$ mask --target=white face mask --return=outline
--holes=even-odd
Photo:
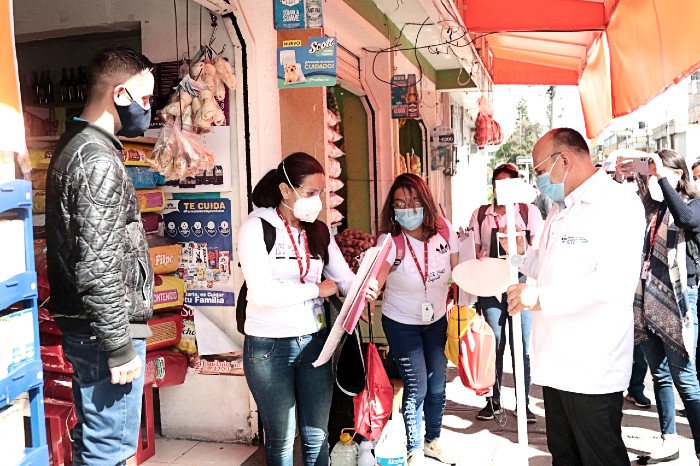
[[[323,206],[319,195],[307,198],[299,197],[295,202],[293,208],[294,216],[301,221],[311,223],[315,221],[322,210]],[[298,197],[299,195],[294,188],[293,188]]]
[[[293,208],[290,207],[283,203],[286,207],[292,210],[295,217],[301,221],[309,223],[313,223],[317,218],[323,208],[322,202],[319,194],[307,198],[301,197],[292,184],[288,176],[283,161],[282,167],[289,186],[293,189],[298,198],[295,202]]]
[[[657,178],[652,176],[649,179],[648,183],[649,193],[652,199],[658,202],[664,202],[664,197]],[[671,186],[676,189],[681,178],[676,175],[672,176],[667,176],[667,180]]]

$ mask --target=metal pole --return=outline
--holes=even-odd
[[[526,404],[523,351],[521,319],[520,313],[518,313],[511,318],[512,332],[513,337],[511,344],[513,348],[514,358],[514,373],[516,384],[517,412],[518,444],[522,446],[528,446],[526,410]],[[511,264],[511,257],[517,253],[515,222],[515,204],[506,204],[506,210],[507,232],[509,257],[507,261]],[[510,265],[510,284],[516,284],[519,282],[518,277],[518,270],[515,266]]]

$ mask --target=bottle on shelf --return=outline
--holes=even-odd
[[[64,67],[61,72],[61,79],[59,83],[60,102],[64,103],[69,101],[68,96],[68,88],[67,69]]]
[[[342,429],[339,441],[336,443],[331,452],[330,458],[332,466],[358,466],[359,447],[353,439],[354,435],[347,431],[354,432],[350,427],[345,429]]]
[[[38,84],[37,91],[37,103],[41,105],[46,103],[45,99],[46,93],[46,89],[45,72],[42,71],[40,75],[39,86]]]
[[[78,100],[77,95],[77,83],[75,78],[74,69],[72,66],[70,69],[70,77],[67,83],[68,97],[68,101],[71,102]]]
[[[373,445],[369,440],[363,439],[359,447],[359,451],[360,451],[358,459],[357,466],[376,466],[376,459],[372,453]]]
[[[50,104],[54,102],[54,89],[50,74],[50,70],[46,70],[46,91],[45,102],[46,104]]]
[[[78,84],[80,98],[79,100],[83,101],[87,101],[88,78],[84,67],[79,67]]]
[[[38,71],[33,71],[33,80],[31,86],[31,101],[34,105],[39,103],[40,85],[39,75]]]

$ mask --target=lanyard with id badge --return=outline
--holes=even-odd
[[[649,243],[649,247],[645,261],[644,260],[641,275],[641,279],[644,280],[648,279],[650,264],[650,260],[656,241],[657,233],[657,229],[658,211],[652,215],[650,220]]]
[[[300,283],[305,283],[305,278],[308,274],[310,269],[310,253],[306,231],[302,228],[300,233],[304,243],[306,256],[306,267],[304,268],[303,262],[291,231],[290,225],[278,209],[276,210],[279,217],[283,222],[293,248],[299,269],[299,273]],[[314,309],[313,307],[314,317],[318,331],[326,327],[325,309],[323,305],[323,299],[319,302],[314,303]]]
[[[421,305],[421,317],[423,322],[432,322],[434,319],[434,307],[432,303],[428,302],[427,293],[428,265],[428,244],[425,240],[423,243],[424,249],[424,266],[422,270],[416,255],[411,245],[410,240],[406,236],[406,243],[422,280],[424,287],[424,301]]]

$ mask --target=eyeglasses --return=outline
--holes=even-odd
[[[408,202],[401,200],[394,200],[393,205],[394,209],[403,209],[410,208],[415,209],[422,208],[423,206],[422,202],[418,200],[414,200],[413,202],[406,203]]]
[[[314,197],[318,195],[319,196],[323,197],[325,193],[325,189],[314,189],[305,187],[300,185],[299,188],[302,188],[299,190],[301,195],[302,193],[304,198],[305,197]]]
[[[124,87],[124,90],[132,102],[136,101],[126,87]],[[155,103],[155,97],[153,96],[149,96],[148,99],[148,105],[151,106]]]
[[[533,171],[534,170],[536,175],[539,176],[538,168],[548,160],[555,156],[561,155],[562,151],[558,151],[550,155],[541,161],[540,163],[533,167]]]

